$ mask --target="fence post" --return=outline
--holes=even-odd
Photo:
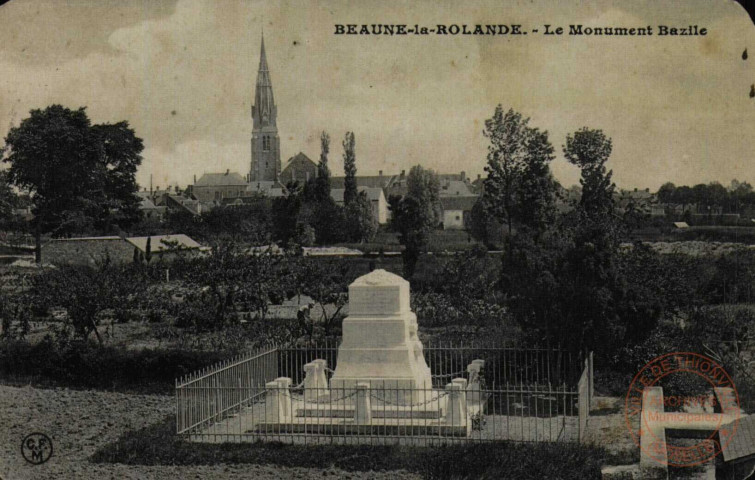
[[[371,413],[371,403],[369,394],[370,384],[361,382],[356,384],[356,394],[355,423],[368,425],[372,422]]]
[[[590,403],[589,401],[590,409],[592,406],[592,401],[594,397],[594,367],[593,358],[594,356],[592,350],[589,354],[589,395]]]
[[[279,389],[280,403],[280,414],[281,420],[285,420],[290,418],[292,412],[289,411],[291,406],[290,403],[290,394],[289,389],[292,383],[292,379],[288,377],[278,377],[275,381],[278,385]]]
[[[461,378],[454,378],[451,383],[459,385],[459,390],[461,391],[460,396],[461,406],[461,410],[464,417],[466,417],[467,411],[467,394],[466,396],[467,384],[468,383],[467,379]]]
[[[280,387],[277,381],[265,383],[266,388],[265,407],[265,421],[269,423],[277,423],[281,420],[280,397]]]
[[[464,418],[462,416],[462,412],[461,384],[452,382],[447,384],[445,388],[448,395],[447,402],[447,409],[445,421],[445,424],[451,426],[462,426]]]

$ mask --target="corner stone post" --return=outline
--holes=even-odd
[[[371,403],[369,394],[370,384],[361,382],[356,384],[355,420],[356,424],[371,424],[372,419],[371,416]]]
[[[280,387],[278,381],[266,382],[265,411],[265,421],[268,423],[277,423],[281,421],[281,402]]]
[[[447,399],[445,417],[445,424],[449,426],[464,426],[466,418],[465,411],[462,407],[461,388],[461,384],[452,382],[447,384],[445,388],[448,394]]]
[[[278,377],[275,381],[278,385],[278,390],[280,410],[280,416],[281,420],[288,419],[291,415],[291,405],[290,388],[292,383],[292,379],[288,377]]]

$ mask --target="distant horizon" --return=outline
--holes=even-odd
[[[319,157],[319,132],[331,134],[330,168],[337,177],[342,175],[342,141],[345,131],[355,132],[358,175],[397,174],[418,164],[441,173],[466,173],[473,180],[485,170],[487,142],[481,131],[498,103],[531,118],[531,125],[548,131],[556,156],[550,170],[565,188],[579,183],[579,170],[566,162],[561,151],[566,135],[584,126],[601,129],[613,139],[614,151],[608,163],[618,188],[656,190],[665,182],[683,185],[718,182],[727,187],[733,178],[755,184],[755,137],[747,126],[755,125],[755,100],[746,95],[755,79],[755,30],[746,12],[735,2],[695,0],[683,3],[599,1],[588,4],[478,0],[461,5],[451,1],[399,3],[380,11],[370,5],[333,0],[316,5],[297,0],[278,3],[237,0],[222,2],[179,0],[129,2],[70,0],[63,2],[12,1],[1,6],[0,64],[6,73],[0,80],[0,136],[28,115],[29,110],[58,103],[73,109],[85,105],[93,123],[127,121],[145,143],[144,161],[136,175],[140,187],[172,185],[184,187],[203,174],[234,171],[246,177],[250,163],[251,109],[263,24],[267,56],[278,112],[282,166],[300,151],[316,162]],[[521,24],[532,33],[527,36],[336,36],[334,24],[422,23],[430,24]],[[531,31],[545,24],[569,26],[699,25],[707,35],[686,37],[645,37],[547,36]],[[749,46],[750,60],[744,60],[741,53]]]

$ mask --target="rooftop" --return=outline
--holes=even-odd
[[[212,186],[244,186],[249,183],[239,174],[235,172],[230,172],[228,171],[224,173],[205,173],[194,185],[195,187]]]
[[[146,253],[147,240],[150,239],[150,250],[153,252],[157,252],[174,248],[171,244],[175,243],[178,248],[189,249],[199,249],[203,247],[200,244],[184,234],[177,234],[173,235],[157,235],[149,237],[132,237],[124,239],[141,251]]]

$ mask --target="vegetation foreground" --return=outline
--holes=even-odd
[[[299,445],[260,442],[252,444],[227,443],[221,444],[201,444],[186,442],[175,437],[174,417],[170,416],[160,423],[125,435],[117,441],[98,450],[90,459],[96,463],[121,463],[131,465],[189,465],[256,464],[327,469],[332,467],[349,472],[394,471],[400,470],[420,474],[422,478],[437,479],[493,478],[498,479],[581,479],[600,478],[600,467],[607,457],[603,448],[563,443],[482,443],[464,444],[432,448],[366,445],[308,445],[306,449]]]

